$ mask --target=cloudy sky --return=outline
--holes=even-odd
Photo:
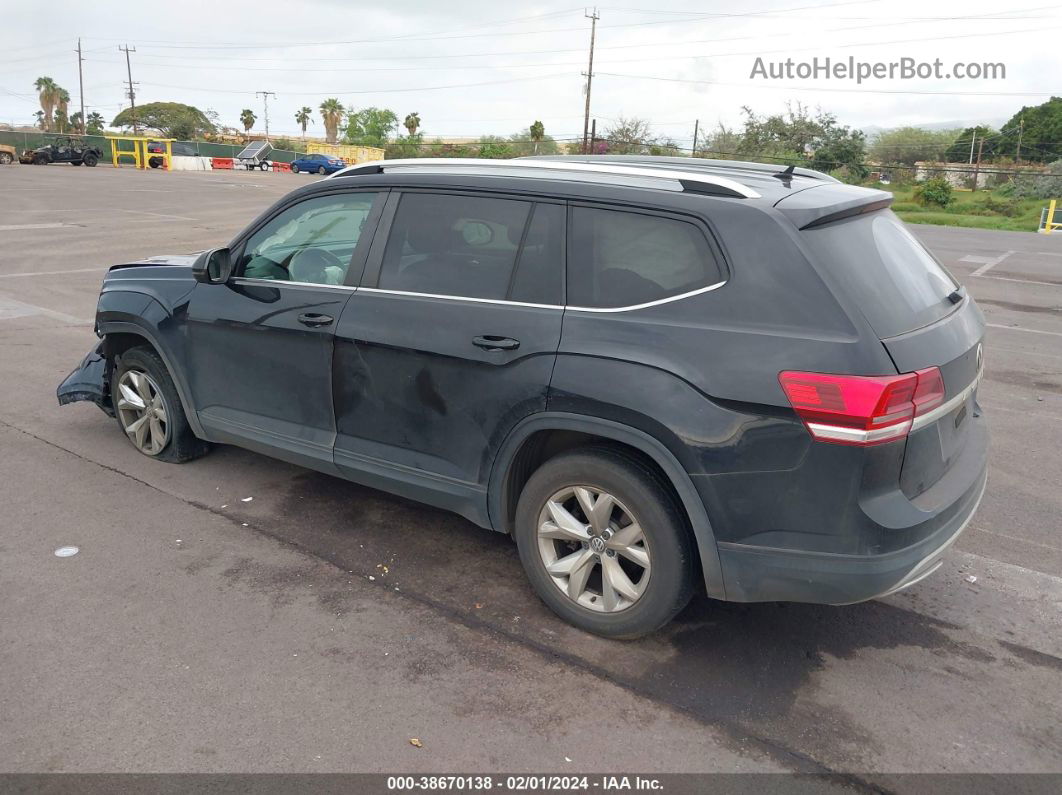
[[[0,122],[30,124],[38,107],[32,82],[40,75],[49,75],[72,93],[71,113],[78,107],[77,38],[84,48],[85,105],[110,121],[123,105],[126,63],[118,45],[129,43],[138,102],[177,101],[217,111],[226,125],[237,126],[241,108],[254,108],[263,127],[261,89],[277,93],[270,101],[271,134],[298,134],[294,111],[334,96],[346,105],[389,107],[400,116],[418,110],[427,137],[513,133],[540,118],[552,136],[567,140],[581,135],[590,20],[569,0],[511,3],[483,0],[405,0],[395,3],[313,0],[297,2],[135,3],[106,0],[49,0],[45,15],[32,3],[8,4],[0,34]],[[612,0],[620,5],[599,5],[591,111],[601,130],[623,115],[649,119],[655,131],[689,147],[696,118],[703,129],[740,123],[742,104],[762,113],[781,111],[789,100],[832,111],[844,123],[861,128],[962,121],[1001,122],[1022,106],[1037,104],[1062,91],[1062,60],[1059,56],[1062,6],[1019,0],[1015,9],[982,0],[823,0],[750,0],[749,6],[711,0]],[[750,78],[757,56],[768,62],[825,59],[876,62],[941,59],[947,72],[955,62],[1004,63],[1006,79],[822,80]],[[322,134],[319,117],[310,133]]]

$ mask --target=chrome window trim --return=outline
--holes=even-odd
[[[724,281],[685,293],[641,304],[614,308],[599,308],[515,301],[506,299],[492,299],[476,297],[416,292],[367,287],[360,287],[341,285],[331,285],[283,280],[260,279],[248,277],[233,277],[229,280],[234,283],[268,286],[282,285],[309,288],[320,288],[401,296],[516,306],[528,308],[557,309],[596,313],[607,313],[624,312],[648,308],[684,299],[715,290],[728,282]]]
[[[566,308],[573,311],[596,313],[607,313],[626,312],[653,307],[688,298],[715,290],[725,285],[728,280],[724,280],[707,286],[676,295],[639,304],[616,307],[588,307],[567,305]]]
[[[515,301],[504,299],[493,299],[417,292],[365,287],[359,287],[358,292],[394,295],[398,296],[427,298],[493,304],[518,306],[529,308],[556,309],[565,309],[563,305],[544,304]]]
[[[978,387],[984,375],[983,365],[971,383],[959,393],[939,406],[924,414],[914,418],[911,429],[912,433],[933,424],[963,404]]]
[[[301,282],[286,280],[263,279],[251,277],[239,276],[241,277],[231,277],[229,282],[239,284],[266,285],[281,285],[294,286],[306,288],[322,288],[336,290],[356,291],[358,287],[343,285],[333,285],[309,282]]]

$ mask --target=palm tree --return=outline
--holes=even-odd
[[[104,119],[100,113],[96,112],[93,112],[88,115],[86,122],[86,132],[89,134],[97,134],[102,133],[105,125]]]
[[[295,120],[301,127],[303,140],[305,143],[307,126],[309,123],[313,123],[312,114],[312,109],[307,106],[303,106],[295,115]]]
[[[329,98],[322,102],[319,108],[326,130],[326,141],[331,144],[336,144],[338,136],[338,129],[344,113],[344,109],[342,103],[336,98]]]
[[[57,101],[57,95],[60,88],[51,77],[41,76],[35,81],[34,85],[39,95],[39,101],[44,115],[42,123],[42,128],[45,132],[50,130],[54,112]]]
[[[257,118],[253,111],[245,108],[241,112],[240,117],[240,121],[245,129],[245,133],[249,133],[253,126]]]
[[[414,111],[406,116],[403,123],[410,137],[416,134],[421,122],[418,112]]]
[[[538,143],[544,138],[545,132],[543,123],[539,120],[537,120],[529,127],[530,137],[534,145],[533,152],[537,155]]]
[[[43,110],[38,110],[35,114],[37,126],[42,130],[46,129],[46,117]]]
[[[67,90],[58,87],[56,95],[56,106],[55,117],[60,134],[66,132],[65,128],[69,125],[68,112],[69,103],[71,98]]]

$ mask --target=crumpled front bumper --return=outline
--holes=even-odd
[[[103,351],[102,341],[86,355],[80,365],[65,378],[56,391],[58,401],[60,405],[81,401],[93,402],[109,415],[114,417],[114,410],[110,396],[110,365]]]

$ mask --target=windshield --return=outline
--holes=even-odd
[[[891,211],[885,210],[840,221],[804,231],[806,238],[821,263],[859,305],[864,315],[879,337],[888,338],[928,325],[948,315],[956,307],[947,298],[959,287],[954,279]]]

